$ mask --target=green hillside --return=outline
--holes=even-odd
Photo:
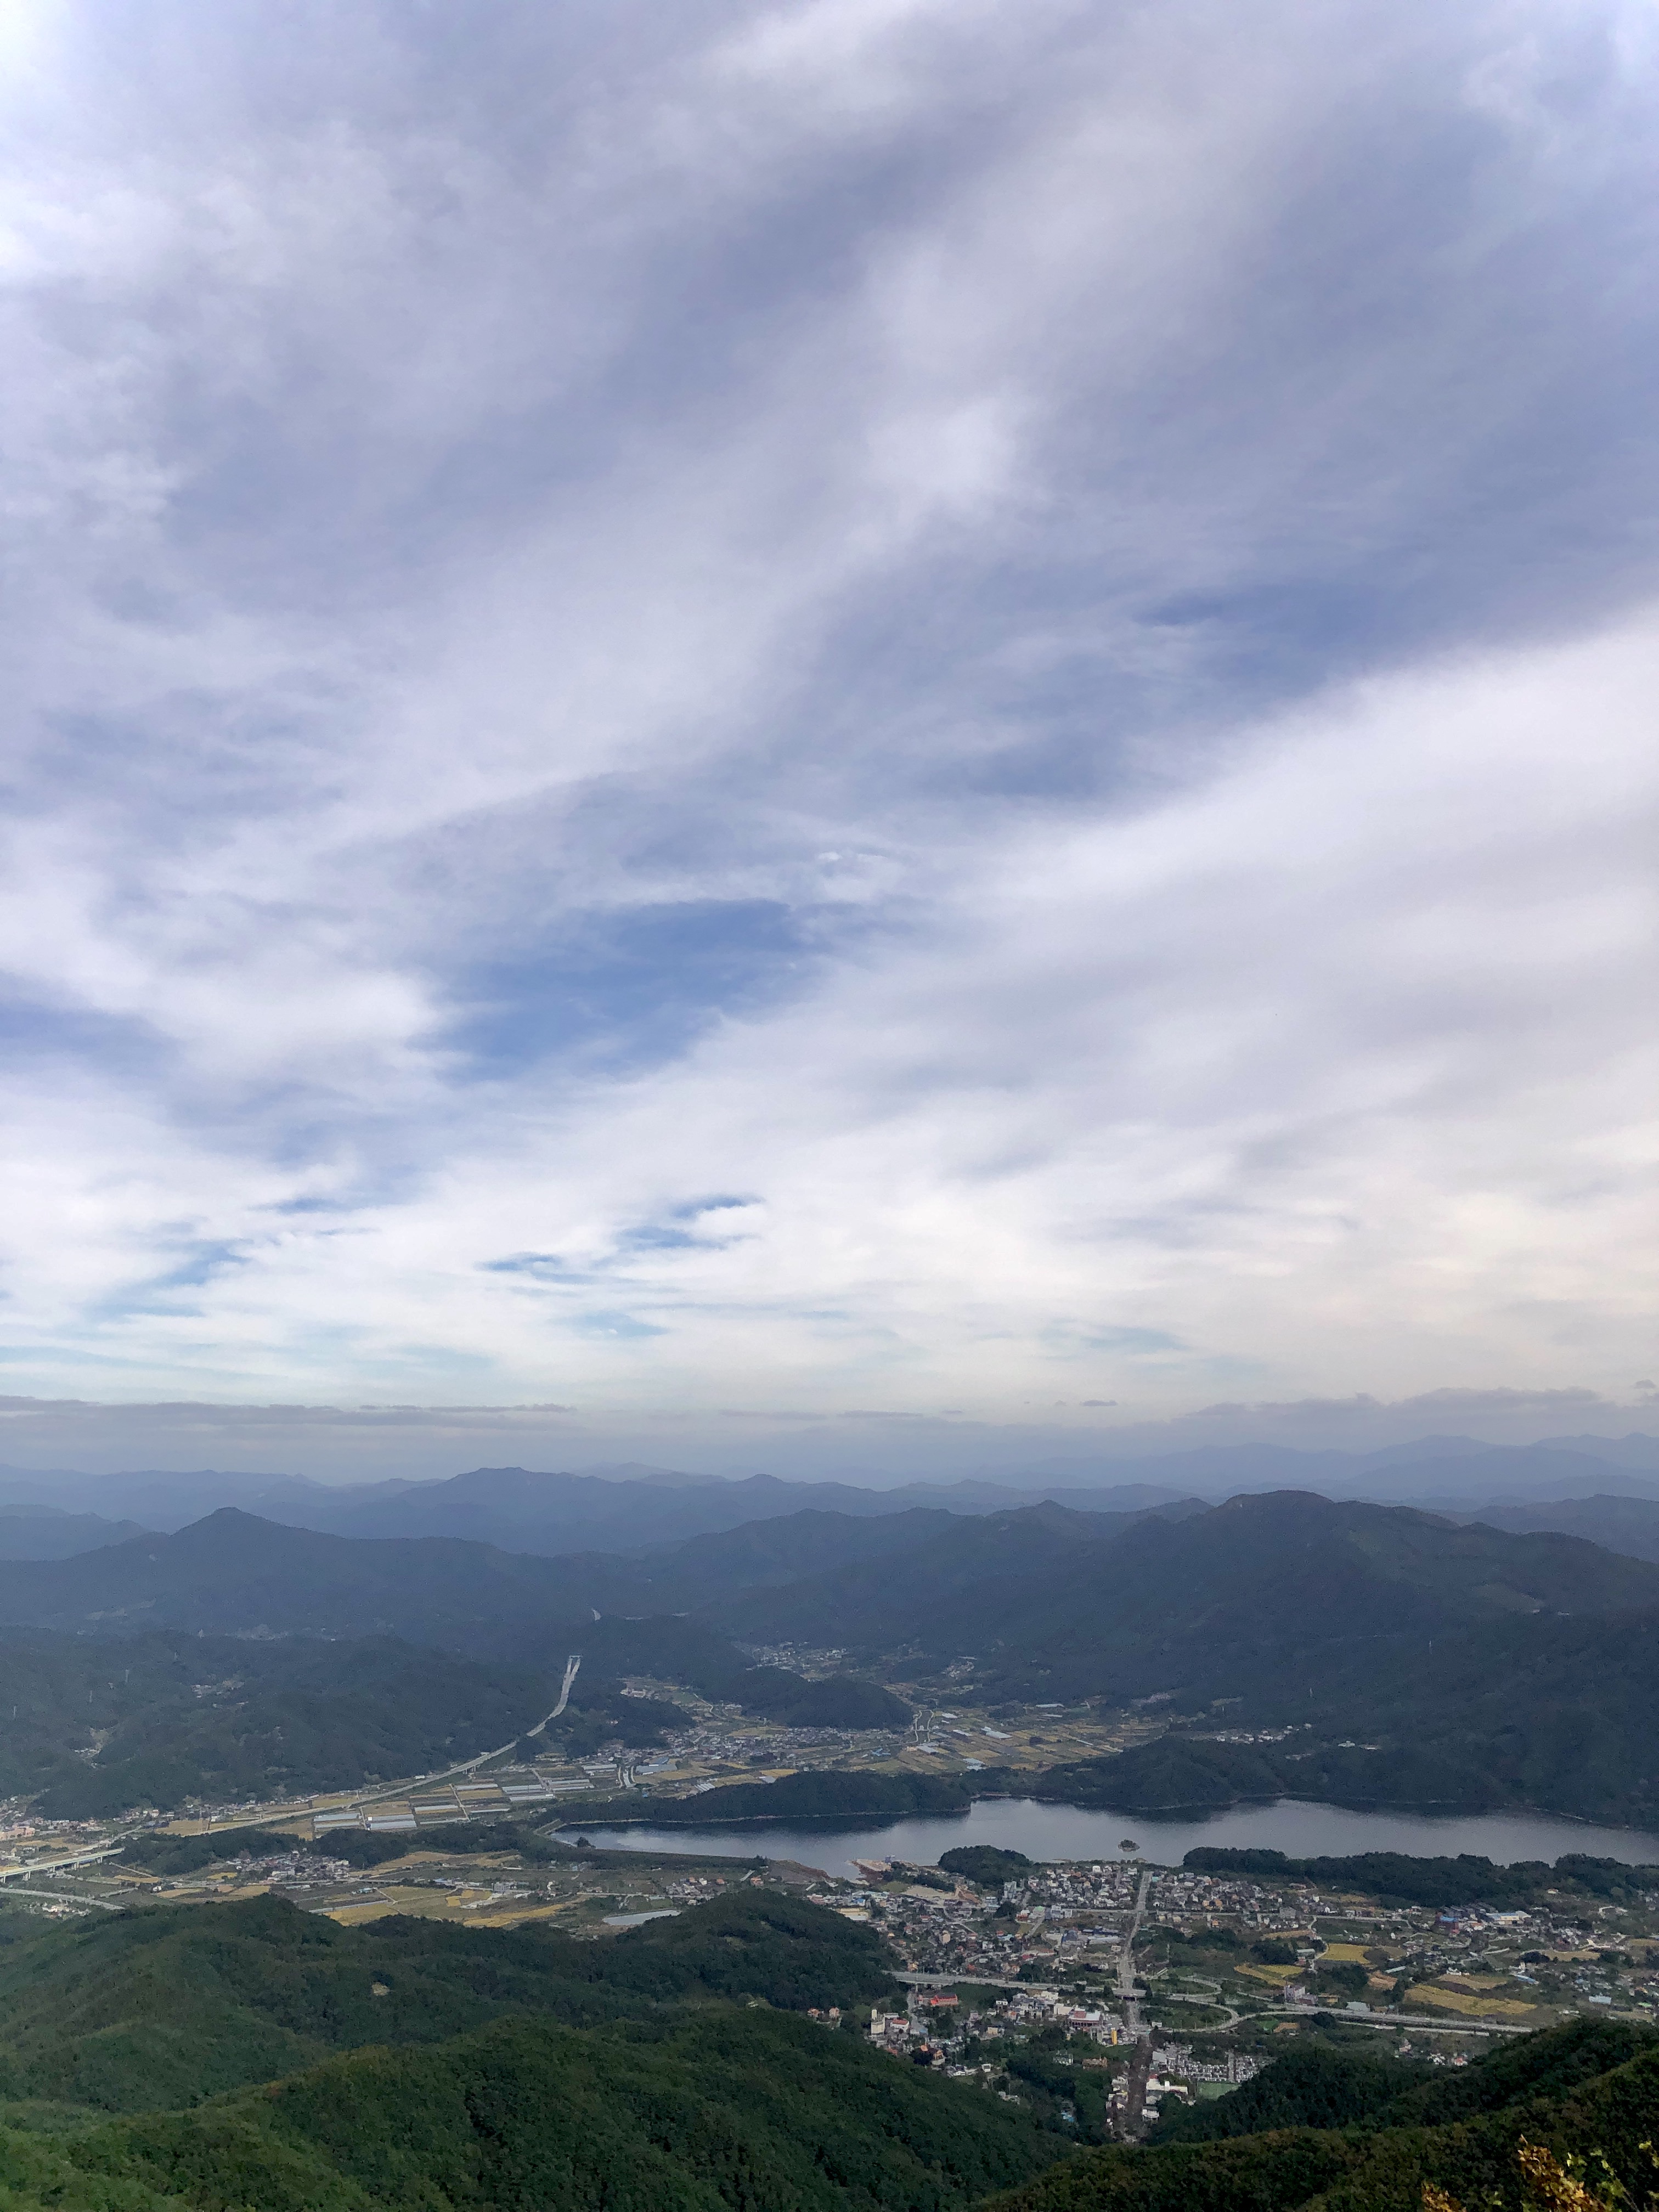
[[[291,1528],[227,1506],[171,1535],[147,1535],[66,1559],[34,1563],[0,1562],[0,1623],[74,1630],[94,1626],[102,1634],[169,1627],[220,1633],[247,1631],[351,1637],[386,1632],[433,1642],[452,1640],[481,1622],[590,1618],[586,1579],[564,1562],[501,1552],[489,1546],[447,1538],[349,1539]]]
[[[1634,1558],[1659,1562],[1659,1500],[1644,1498],[1599,1494],[1548,1502],[1483,1506],[1477,1513],[1466,1510],[1457,1517],[1476,1519],[1490,1526],[1510,1531],[1548,1530],[1574,1534]]]
[[[1507,2212],[1553,2203],[1559,2212],[1579,2202],[1568,2192],[1540,2197],[1524,2186],[1517,2154],[1524,2142],[1546,2148],[1559,2162],[1600,2156],[1634,2212],[1659,2183],[1653,2148],[1659,2111],[1659,2033],[1620,2023],[1577,2023],[1509,2045],[1464,2070],[1431,2076],[1370,2055],[1297,2051],[1279,2060],[1239,2092],[1160,2126],[1161,2142],[1085,2152],[1033,2183],[996,2199],[988,2212],[1424,2212],[1425,2183],[1468,2209]]]
[[[902,1644],[945,1655],[992,1652],[1019,1632],[1044,1589],[1069,1589],[1081,1559],[1093,1569],[1140,1516],[1079,1513],[1050,1503],[961,1520],[900,1552],[830,1565],[780,1589],[760,1588],[708,1603],[707,1617],[734,1636],[758,1640],[796,1639],[878,1651]]]
[[[771,1891],[744,1890],[606,1941],[576,1942],[544,1926],[488,1931],[401,1918],[346,1929],[273,1900],[135,1912],[97,1924],[29,1930],[0,1950],[0,2192],[6,2212],[428,2212],[753,2207],[753,2212],[951,2212],[1037,2173],[1066,2151],[1030,2114],[872,2050],[861,2037],[804,2017],[806,2006],[851,2008],[895,1995],[879,1937],[837,1915]]]
[[[54,1818],[114,1814],[137,1803],[168,1807],[193,1794],[224,1799],[361,1786],[366,1781],[429,1771],[502,1744],[544,1717],[557,1697],[557,1684],[527,1670],[489,1665],[380,1638],[356,1643],[288,1645],[251,1680],[246,1646],[223,1656],[237,1671],[203,1697],[161,1700],[118,1722],[92,1764],[76,1761],[55,1776],[40,1808]]]
[[[982,1662],[975,1683],[1013,1695],[1134,1697],[1173,1689],[1197,1695],[1308,1685],[1307,1668],[1380,1643],[1420,1652],[1428,1638],[1519,1618],[1659,1611],[1659,1568],[1567,1535],[1513,1534],[1406,1509],[1332,1502],[1304,1492],[1244,1497],[1186,1517],[1085,1516],[1046,1504],[964,1522],[908,1557],[854,1563],[775,1591],[756,1590],[710,1607],[710,1617],[735,1635],[817,1637],[873,1650],[899,1644],[943,1657],[970,1654]]]
[[[1281,1493],[1238,1498],[1210,1512],[1141,1519],[1118,1528],[1049,1505],[963,1523],[921,1556],[850,1564],[779,1591],[754,1590],[711,1609],[734,1633],[781,1633],[786,1618],[850,1645],[902,1647],[922,1663],[971,1656],[980,1698],[1128,1700],[1160,1695],[1178,1721],[1295,1728],[1295,1737],[1276,1745],[1221,1743],[1180,1732],[1113,1759],[1051,1769],[1036,1794],[1133,1813],[1196,1809],[1286,1795],[1348,1804],[1468,1811],[1531,1806],[1587,1819],[1646,1825],[1659,1818],[1659,1569],[1561,1534],[1513,1534],[1420,1512]]]
[[[1400,1507],[1339,1504],[1298,1491],[1277,1491],[1186,1516],[1092,1516],[1045,1504],[965,1522],[906,1558],[858,1562],[778,1590],[756,1590],[710,1607],[710,1617],[738,1635],[832,1635],[846,1644],[902,1644],[929,1652],[981,1656],[995,1684],[1044,1697],[1133,1696],[1243,1667],[1246,1680],[1267,1679],[1289,1655],[1381,1637],[1426,1637],[1528,1614],[1585,1614],[1659,1609],[1659,1569],[1567,1535],[1519,1535]]]
[[[1532,1807],[1584,1819],[1648,1826],[1659,1820],[1659,1614],[1508,1620],[1434,1639],[1335,1654],[1304,1669],[1311,1680],[1232,1698],[1223,1711],[1227,1723],[1295,1723],[1296,1733],[1276,1743],[1234,1744],[1179,1729],[1114,1757],[1054,1767],[1042,1776],[1036,1793],[1062,1802],[1148,1813],[1210,1808],[1287,1796],[1352,1805],[1467,1811]]]
[[[1417,1856],[1387,1850],[1299,1858],[1271,1849],[1198,1846],[1186,1852],[1184,1869],[1237,1877],[1268,1877],[1282,1882],[1307,1881],[1326,1888],[1360,1891],[1389,1904],[1437,1907],[1480,1903],[1506,1909],[1538,1904],[1552,1896],[1583,1897],[1618,1905],[1636,1904],[1646,1892],[1659,1888],[1659,1866],[1644,1866],[1583,1854],[1563,1854],[1552,1864],[1542,1861],[1497,1864],[1484,1856]]]
[[[871,2048],[856,2028],[860,2008],[894,1995],[880,1935],[799,1899],[749,1887],[606,1941],[577,1941],[543,1924],[495,1931],[398,1917],[346,1928],[267,1897],[237,1905],[160,1907],[60,1927],[16,1923],[0,1943],[0,2205],[13,2212],[1421,2212],[1425,2180],[1473,2212],[1527,2207],[1516,2158],[1523,2140],[1571,2158],[1601,2154],[1638,2209],[1659,2174],[1650,2162],[1659,2107],[1659,2033],[1621,2020],[1581,2021],[1509,2044],[1458,2072],[1401,2063],[1371,2046],[1305,2039],[1232,2094],[1164,2118],[1146,2146],[1078,2150],[1031,2112]]]
[[[602,1942],[580,1942],[544,1927],[480,1931],[403,1917],[346,1928],[270,1898],[233,1905],[163,1907],[76,1925],[32,1930],[0,1948],[0,2094],[121,2109],[191,2105],[228,2088],[299,2069],[338,2051],[368,2043],[431,2043],[484,2025],[507,2012],[535,2012],[574,2026],[652,2014],[665,2004],[752,1996],[779,2008],[867,2002],[893,1992],[881,1943],[866,1928],[771,1891],[744,1891]]]
[[[658,1742],[683,1717],[672,1703],[623,1696],[624,1678],[645,1676],[789,1726],[896,1729],[910,1719],[908,1704],[873,1676],[902,1651],[906,1679],[953,1657],[974,1657],[978,1698],[1164,1698],[1178,1731],[1116,1759],[1053,1770],[1038,1793],[1133,1812],[1194,1808],[1288,1794],[1352,1804],[1467,1810],[1528,1806],[1610,1822],[1659,1820],[1659,1568],[1555,1533],[1518,1534],[1419,1512],[1282,1493],[1169,1514],[1093,1515],[1049,1504],[970,1518],[922,1513],[871,1522],[811,1512],[694,1541],[667,1556],[540,1560],[459,1540],[325,1537],[225,1510],[178,1533],[26,1568],[0,1562],[0,1612],[66,1626],[3,1630],[12,1698],[0,1701],[0,1790],[58,1817],[344,1788],[433,1771],[519,1738],[550,1712],[571,1651],[583,1661],[568,1706],[545,1740],[568,1756]],[[774,1579],[690,1616],[572,1606],[613,1582],[638,1597],[647,1565],[653,1574]],[[866,1671],[815,1680],[746,1656],[735,1635],[864,1648]],[[679,1819],[941,1809],[865,1801],[795,1806],[781,1794],[762,1804],[723,1796]],[[1201,1737],[1222,1725],[1295,1726],[1294,1741],[1229,1747]],[[281,1629],[265,1638],[210,1632],[230,1617]],[[786,1583],[817,1554],[840,1563]]]
[[[977,2092],[901,2066],[850,2036],[782,2014],[727,2008],[583,2033],[541,2019],[512,2018],[427,2050],[365,2050],[192,2112],[141,2116],[44,2142],[0,2134],[0,2153],[24,2185],[9,2200],[16,2212],[51,2204],[59,2212],[257,2209],[260,2212],[951,2212],[1037,2172],[1065,2152],[1032,2121]]]
[[[0,1786],[9,1794],[41,1792],[35,1809],[52,1819],[109,1815],[141,1803],[169,1808],[192,1796],[233,1799],[343,1788],[439,1768],[509,1742],[547,1716],[558,1694],[558,1673],[421,1648],[394,1638],[242,1639],[170,1633],[106,1640],[25,1631],[0,1640],[8,1698],[0,1703]],[[684,1718],[678,1707],[622,1696],[619,1681],[590,1667],[579,1679],[568,1711],[550,1729],[548,1747],[580,1753],[608,1737],[647,1745]],[[741,1654],[721,1644],[729,1674],[744,1673]]]
[[[522,1637],[523,1656],[480,1656],[421,1646],[396,1637],[247,1638],[169,1632],[105,1638],[39,1629],[0,1632],[6,1695],[0,1702],[0,1794],[40,1794],[35,1809],[52,1819],[111,1815],[143,1803],[169,1808],[194,1796],[228,1801],[349,1788],[438,1769],[513,1741],[550,1714],[570,1649],[585,1656],[567,1710],[545,1732],[545,1748],[573,1758],[607,1741],[646,1747],[685,1722],[684,1709],[663,1700],[623,1695],[623,1674],[650,1673],[787,1724],[854,1729],[905,1726],[910,1708],[878,1683],[842,1675],[812,1680],[776,1667],[753,1667],[730,1641],[704,1626],[666,1618],[543,1626]]]

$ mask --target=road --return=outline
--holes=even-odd
[[[549,1723],[563,1712],[578,1661],[574,1661],[568,1670],[559,1702],[553,1710],[532,1728],[521,1732],[505,1744],[479,1753],[452,1767],[419,1778],[419,1786],[423,1789],[441,1784],[453,1775],[474,1771],[480,1766],[512,1751],[525,1735],[533,1738],[543,1735]],[[383,1789],[358,1801],[365,1804],[411,1796],[416,1784],[407,1783],[392,1788]]]
[[[1340,2019],[1346,2026],[1368,2027],[1396,2033],[1405,2029],[1415,2033],[1467,2034],[1470,2033],[1527,2035],[1536,2032],[1536,2026],[1474,2015],[1449,2021],[1444,2015],[1395,2013],[1356,2014],[1328,2007],[1263,2007],[1256,2017],[1280,2017],[1291,2020]]]
[[[580,1654],[574,1654],[568,1659],[557,1705],[538,1723],[516,1735],[506,1744],[489,1749],[440,1771],[386,1786],[351,1800],[348,1809],[366,1809],[374,1805],[405,1800],[418,1791],[440,1786],[455,1776],[473,1771],[482,1765],[512,1751],[523,1736],[542,1736],[550,1723],[562,1715],[580,1662]],[[237,1822],[228,1826],[257,1824],[253,1822]]]
[[[9,1867],[0,1867],[0,1882],[9,1882],[26,1875],[37,1877],[53,1875],[112,1856],[125,1848],[125,1838],[88,1848],[72,1855],[49,1862],[37,1861]]]
[[[529,1732],[532,1736],[542,1734],[550,1720],[558,1718],[565,1711],[572,1686],[580,1664],[581,1655],[578,1653],[568,1656],[559,1699],[551,1713],[535,1729]]]
[[[12,1895],[29,1897],[62,1905],[68,1905],[78,1907],[92,1907],[118,1912],[125,1909],[123,1904],[71,1893],[38,1890],[18,1885],[8,1893]]]
[[[1152,1869],[1145,1869],[1142,1873],[1131,1921],[1124,1934],[1117,1969],[1116,1993],[1123,2003],[1125,2024],[1132,2037],[1138,2039],[1144,2033],[1135,1988],[1133,1948],[1145,1917],[1152,1877]]]
[[[1142,2021],[1139,2001],[1136,1996],[1133,1948],[1144,1920],[1153,1876],[1151,1869],[1143,1869],[1132,1918],[1125,1932],[1118,1966],[1116,1990],[1122,2004],[1126,2029],[1135,2045],[1127,2081],[1127,2101],[1124,2117],[1124,2132],[1132,2136],[1139,2134],[1143,2115],[1145,2095],[1152,2064],[1152,2047],[1151,2033]]]
[[[949,1974],[895,1970],[892,1978],[910,1986],[919,1987],[955,1988],[965,1984],[1030,1993],[1036,1985],[1028,1981],[997,1978],[970,1970]]]
[[[1125,2022],[1132,2038],[1138,2039],[1144,2033],[1134,1990],[1135,1972],[1132,1950],[1146,1914],[1152,1875],[1148,1869],[1143,1871],[1130,1923],[1124,1934],[1118,1965],[1115,1994],[1122,2001]],[[893,1978],[912,1986],[955,1986],[962,1983],[1029,1992],[1034,1985],[1027,1980],[1003,1979],[968,1969],[952,1974],[898,1971]]]
[[[538,1723],[516,1735],[512,1740],[438,1771],[404,1778],[354,1796],[343,1792],[343,1801],[326,1806],[327,1810],[364,1812],[376,1806],[404,1801],[427,1790],[437,1788],[511,1752],[523,1736],[543,1736],[550,1723],[564,1713],[582,1656],[572,1653],[568,1660],[557,1704]],[[310,1805],[272,1804],[223,1821],[210,1821],[206,1832],[229,1835],[238,1830],[311,1816],[315,1801]],[[102,1856],[102,1850],[85,1856]],[[118,1844],[103,1850],[121,1848]]]

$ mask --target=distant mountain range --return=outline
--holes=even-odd
[[[275,1523],[225,1507],[173,1534],[149,1534],[72,1558],[29,1563],[0,1562],[0,1622],[115,1635],[167,1627],[211,1633],[350,1635],[400,1634],[427,1643],[450,1642],[481,1621],[528,1622],[584,1612],[566,1564],[451,1540],[354,1541]]]
[[[131,1520],[109,1518],[95,1513],[76,1513],[40,1504],[0,1504],[0,1560],[37,1560],[62,1559],[102,1547],[147,1532],[143,1523]]]
[[[57,1559],[0,1562],[0,1625],[45,1687],[0,1730],[20,1772],[45,1772],[64,1729],[115,1729],[123,1774],[181,1777],[211,1754],[226,1773],[244,1771],[278,1735],[257,1700],[237,1717],[155,1723],[126,1674],[91,1657],[120,1638],[178,1700],[179,1637],[231,1639],[252,1655],[263,1639],[296,1639],[276,1674],[307,1714],[373,1639],[402,1639],[349,1692],[351,1756],[372,1767],[375,1698],[413,1717],[398,1738],[424,1742],[419,1646],[545,1684],[579,1649],[596,1731],[616,1725],[605,1688],[629,1673],[680,1683],[769,1718],[841,1727],[891,1725],[908,1716],[879,1683],[937,1680],[946,1666],[975,1702],[1139,1702],[1176,1724],[1165,1753],[1065,1778],[1071,1796],[1158,1807],[1176,1788],[1211,1802],[1267,1786],[1379,1803],[1541,1803],[1589,1818],[1659,1818],[1659,1566],[1571,1534],[1503,1528],[1401,1508],[1279,1492],[1095,1514],[1049,1502],[967,1515],[916,1507],[882,1516],[805,1510],[642,1549],[540,1557],[455,1537],[353,1537],[293,1528],[226,1507],[185,1528]],[[861,1671],[817,1681],[747,1660],[741,1645],[837,1648]],[[54,1781],[54,1802],[88,1803],[121,1784],[100,1757]],[[1204,1745],[1206,1732],[1267,1726],[1299,1731],[1271,1757]],[[1583,1500],[1583,1509],[1640,1521],[1641,1500]],[[282,1741],[298,1743],[300,1721],[282,1721]],[[455,1675],[452,1707],[471,1693]],[[465,1734],[445,1716],[441,1740]]]
[[[0,1625],[111,1636],[168,1629],[217,1635],[356,1637],[390,1634],[458,1649],[518,1651],[528,1637],[550,1651],[601,1619],[690,1614],[747,1591],[769,1592],[840,1571],[878,1579],[890,1560],[901,1584],[967,1540],[975,1561],[988,1549],[1006,1562],[1028,1541],[1036,1558],[1048,1555],[1049,1521],[1082,1529],[1098,1545],[1135,1524],[1135,1515],[1082,1516],[1048,1505],[976,1519],[920,1510],[861,1518],[811,1510],[630,1553],[583,1553],[548,1559],[452,1537],[349,1537],[289,1527],[226,1507],[173,1534],[150,1533],[72,1558],[0,1564]],[[1156,1513],[1207,1512],[1197,1503]]]
[[[1486,1506],[1471,1517],[1492,1527],[1511,1531],[1549,1530],[1579,1535],[1609,1549],[1635,1558],[1659,1563],[1659,1501],[1629,1496],[1596,1495],[1557,1501]]]
[[[1217,1508],[1191,1499],[1132,1514],[1085,1513],[1049,1502],[969,1516],[923,1510],[862,1517],[811,1510],[640,1551],[541,1557],[453,1537],[347,1537],[285,1526],[227,1507],[173,1534],[145,1534],[70,1558],[0,1563],[0,1624],[111,1635],[165,1628],[221,1634],[395,1635],[459,1649],[514,1649],[525,1634],[556,1638],[599,1618],[696,1615],[721,1633],[758,1644],[792,1643],[848,1648],[871,1658],[903,1648],[942,1663],[969,1656],[1014,1693],[1048,1682],[1063,1695],[1139,1696],[1173,1686],[1201,1652],[1203,1678],[1254,1679],[1273,1654],[1382,1638],[1427,1638],[1486,1620],[1659,1608],[1659,1567],[1567,1534],[1513,1531],[1401,1509],[1282,1492],[1237,1498]],[[1639,1501],[1607,1501],[1628,1515]]]
[[[1567,1535],[1511,1533],[1414,1511],[1285,1492],[1237,1498],[1216,1509],[1158,1513],[1116,1522],[1048,1504],[960,1522],[917,1550],[830,1567],[779,1589],[754,1589],[709,1601],[705,1616],[739,1639],[829,1641],[872,1655],[902,1646],[930,1661],[975,1660],[977,1675],[1007,1696],[1130,1698],[1174,1691],[1189,1705],[1226,1694],[1258,1694],[1285,1678],[1315,1685],[1344,1651],[1425,1642],[1480,1623],[1516,1617],[1659,1610],[1659,1568]]]
[[[852,1517],[876,1517],[921,1510],[972,1515],[1034,1502],[1048,1492],[978,1482],[877,1490],[842,1483],[793,1484],[763,1474],[735,1480],[633,1468],[579,1475],[502,1468],[475,1469],[441,1481],[331,1487],[295,1477],[212,1473],[43,1478],[16,1470],[0,1471],[0,1493],[27,1502],[36,1488],[107,1513],[118,1509],[144,1527],[171,1532],[225,1504],[317,1533],[362,1537],[452,1537],[544,1556],[668,1544],[811,1510]],[[1055,1488],[1055,1498],[1083,1510],[1130,1512],[1176,1501],[1183,1494],[1164,1486],[1133,1483],[1098,1489]]]
[[[296,1528],[354,1537],[453,1537],[544,1557],[672,1544],[811,1510],[858,1519],[922,1510],[979,1516],[1047,1500],[1081,1512],[1124,1514],[1194,1498],[1214,1504],[1237,1494],[1288,1488],[1468,1515],[1489,1504],[1521,1505],[1621,1496],[1659,1502],[1659,1439],[1635,1433],[1620,1439],[1578,1437],[1521,1447],[1491,1447],[1468,1437],[1432,1437],[1366,1455],[1261,1445],[1211,1447],[1137,1460],[1053,1461],[1014,1478],[872,1487],[840,1481],[799,1483],[759,1474],[735,1480],[630,1464],[577,1473],[479,1468],[442,1480],[330,1486],[290,1474],[147,1471],[102,1476],[0,1468],[0,1497],[21,1509],[72,1510],[97,1535],[97,1519],[172,1532],[226,1504]],[[53,1554],[14,1548],[0,1521],[0,1558]]]

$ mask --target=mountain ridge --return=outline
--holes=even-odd
[[[1297,1486],[1345,1498],[1460,1509],[1498,1498],[1535,1498],[1543,1492],[1659,1498],[1659,1439],[1632,1431],[1621,1438],[1559,1437],[1520,1446],[1494,1446],[1468,1437],[1429,1436],[1361,1454],[1271,1444],[1207,1445],[1137,1455],[1054,1456],[1014,1472],[866,1485],[842,1478],[799,1481],[763,1474],[729,1478],[629,1462],[565,1472],[486,1466],[439,1479],[383,1478],[369,1483],[328,1485],[289,1474],[148,1471],[105,1475],[0,1468],[0,1498],[64,1504],[172,1532],[225,1503],[319,1533],[378,1535],[452,1534],[541,1556],[674,1541],[810,1508],[861,1517],[922,1508],[969,1515],[1050,1500],[1085,1511],[1134,1511],[1198,1494],[1208,1504],[1242,1492]]]

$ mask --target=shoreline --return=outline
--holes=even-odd
[[[1467,1814],[1349,1807],[1330,1801],[1284,1796],[1195,1808],[1183,1818],[1002,1791],[934,1810],[762,1811],[751,1805],[739,1816],[714,1811],[665,1820],[664,1812],[687,1801],[617,1802],[562,1814],[544,1832],[568,1843],[579,1834],[613,1833],[616,1848],[638,1848],[634,1838],[650,1832],[656,1849],[728,1850],[747,1843],[765,1855],[771,1838],[794,1838],[813,1862],[829,1867],[825,1852],[840,1842],[854,1852],[862,1835],[876,1854],[891,1849],[917,1860],[971,1841],[1022,1850],[1038,1861],[1118,1857],[1121,1836],[1139,1832],[1146,1848],[1133,1855],[1155,1863],[1177,1863],[1194,1848],[1266,1850],[1292,1858],[1345,1858],[1378,1855],[1411,1858],[1484,1857],[1495,1866],[1552,1865],[1563,1856],[1601,1859],[1626,1866],[1659,1867],[1659,1832],[1521,1808]]]
[[[961,1807],[928,1810],[849,1809],[831,1814],[799,1812],[723,1816],[710,1814],[684,1823],[665,1818],[659,1811],[610,1812],[591,1820],[548,1824],[556,1832],[581,1826],[819,1826],[827,1822],[868,1826],[914,1820],[964,1817],[980,1804],[1027,1803],[1123,1820],[1190,1823],[1240,1810],[1304,1804],[1364,1816],[1460,1820],[1551,1820],[1639,1838],[1652,1833],[1631,1824],[1601,1820],[1589,1815],[1527,1802],[1470,1804],[1454,1800],[1304,1799],[1287,1795],[1242,1795],[1222,1801],[1152,1805],[1100,1804],[1039,1792],[1001,1790],[973,1793]],[[654,1801],[659,1806],[677,1806],[695,1801],[676,1798]]]

